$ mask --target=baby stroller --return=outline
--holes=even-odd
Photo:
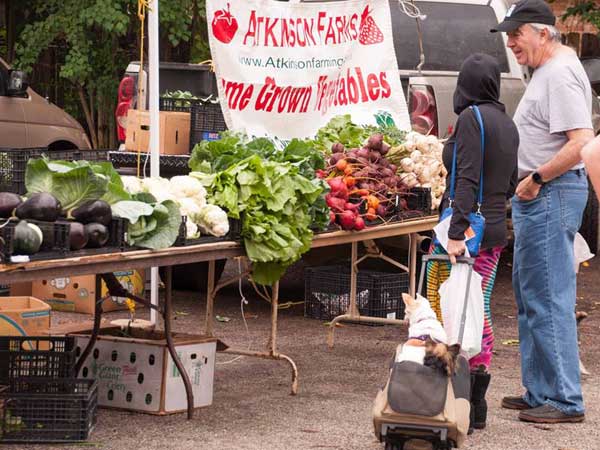
[[[395,354],[391,365],[390,376],[384,388],[378,392],[372,409],[375,434],[380,441],[385,443],[385,450],[444,450],[462,446],[468,432],[470,407],[470,372],[468,360],[462,354],[458,357],[455,374],[449,377],[432,368],[410,361],[395,362]],[[427,261],[449,261],[448,255],[429,255],[423,257],[418,292],[422,291],[425,270]],[[461,318],[459,342],[462,342],[467,310],[465,302]],[[474,260],[472,258],[460,257],[456,261],[469,265],[472,274]],[[402,343],[397,347],[397,352],[402,351]]]

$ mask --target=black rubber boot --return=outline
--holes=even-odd
[[[484,370],[486,369],[482,366],[475,371],[471,372],[471,403],[470,424],[469,429],[482,429],[486,427],[487,411],[487,403],[485,397],[490,381],[491,375]]]

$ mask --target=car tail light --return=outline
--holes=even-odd
[[[411,85],[409,91],[409,111],[412,128],[416,131],[422,134],[430,134],[438,136],[438,131],[437,108],[435,98],[432,87],[427,85]]]
[[[124,142],[126,138],[126,126],[127,114],[131,104],[131,101],[124,101],[119,103],[116,109],[115,114],[117,125],[118,140],[121,142]]]
[[[119,103],[123,101],[132,100],[135,95],[135,82],[134,78],[130,76],[126,76],[120,81],[118,93]]]
[[[129,109],[135,101],[136,97],[136,79],[131,76],[125,76],[120,82],[118,90],[118,105],[116,109],[115,114],[117,125],[118,140],[123,143],[126,138],[126,125],[127,113]]]

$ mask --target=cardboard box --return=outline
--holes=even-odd
[[[10,285],[10,296],[32,296],[32,285],[31,281],[26,283],[15,283]]]
[[[40,280],[33,283],[33,296],[41,299],[51,306],[53,310],[94,314],[95,305],[95,275],[88,275],[84,276],[59,278],[49,280]],[[114,272],[117,278],[125,288],[135,295],[144,297],[144,271],[131,271]],[[105,299],[102,306],[104,312],[127,309],[125,298],[108,296],[106,285],[102,282],[101,297]]]
[[[101,331],[93,351],[82,367],[79,377],[98,379],[98,405],[105,407],[123,409],[161,415],[180,412],[187,410],[187,399],[184,385],[181,376],[169,354],[163,332],[134,329],[129,330],[129,335],[125,338],[119,328],[107,329]],[[195,408],[212,405],[215,359],[217,339],[208,337],[175,333],[173,337],[176,350],[183,364],[192,384]],[[89,341],[89,334],[70,334],[76,338],[76,346],[83,349]]]
[[[7,336],[37,336],[47,334],[50,327],[50,306],[38,299],[33,297],[24,296],[22,297],[0,297],[0,335]]]
[[[159,148],[160,154],[182,155],[189,154],[190,130],[190,113],[184,112],[174,112],[160,111],[159,116],[160,125]],[[127,117],[126,138],[125,147],[127,151],[143,152],[147,152],[149,148],[150,132],[150,117],[148,111],[141,111],[130,109]]]

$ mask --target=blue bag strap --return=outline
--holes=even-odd
[[[483,173],[484,163],[485,135],[483,121],[477,104],[470,107],[473,110],[480,129],[481,147],[482,158],[481,159],[480,177],[477,197],[478,207],[478,212],[483,202]],[[451,174],[450,181],[450,194],[449,199],[451,203],[454,201],[455,195],[456,160],[457,158],[457,144],[455,139],[453,151]]]

